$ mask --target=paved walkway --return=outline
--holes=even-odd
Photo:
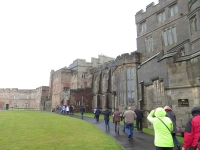
[[[110,131],[107,131],[106,133],[105,129],[104,120],[99,120],[99,122],[95,122],[97,121],[93,118],[85,117],[84,116],[83,121],[86,121],[94,125],[104,132],[106,134],[110,136],[118,142],[124,149],[125,150],[155,150],[154,141],[154,137],[151,135],[146,134],[142,132],[138,132],[138,131],[134,129],[133,139],[129,139],[127,134],[124,132],[123,131],[123,127],[124,126],[120,125],[119,134],[115,133],[114,128],[114,123],[110,122]],[[79,119],[81,119],[81,117],[76,115],[74,115],[70,117],[73,117]]]

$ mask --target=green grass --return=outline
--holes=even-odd
[[[122,148],[117,142],[93,125],[82,120],[66,116],[58,115],[53,113],[36,111],[19,111],[21,110],[12,111],[4,111],[0,112],[0,146],[2,150],[67,150],[91,150],[89,149],[102,150],[107,149],[122,150]]]
[[[143,132],[147,134],[153,135],[154,137],[154,130],[152,129],[147,128],[143,128]],[[180,144],[183,144],[183,137],[179,136],[176,136]],[[94,114],[92,113],[84,113],[84,116],[91,117],[93,118],[94,116]],[[100,118],[100,119],[104,119],[102,118],[104,117],[101,113]],[[81,115],[79,113],[75,113],[75,115]],[[110,120],[112,123],[112,117],[111,115]],[[136,122],[135,120],[134,125],[136,128]],[[123,121],[121,121],[120,124],[123,125]]]

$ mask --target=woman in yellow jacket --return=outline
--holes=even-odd
[[[154,143],[156,147],[156,150],[173,150],[174,144],[172,137],[171,132],[173,129],[173,124],[170,118],[166,117],[166,113],[164,109],[160,107],[156,109],[151,111],[147,118],[153,125],[154,129],[155,135]]]

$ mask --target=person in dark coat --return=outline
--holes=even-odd
[[[123,118],[125,111],[127,111],[127,106],[125,106],[123,112],[122,111],[121,122],[123,120],[124,125],[123,126],[123,130],[125,133],[125,126],[126,128],[125,119],[124,116]]]
[[[83,120],[83,115],[85,111],[85,109],[83,105],[80,109],[81,117]]]
[[[186,149],[190,148],[190,150],[195,150],[199,149],[200,150],[200,107],[196,107],[192,108],[191,112],[192,116],[193,117],[189,119],[186,125],[185,131],[184,134],[184,143],[182,149],[183,150],[188,150]]]
[[[173,128],[172,132],[171,132],[174,143],[174,145],[178,146],[177,147],[177,150],[181,150],[180,144],[179,143],[176,137],[177,130],[176,127],[176,117],[174,113],[173,113],[171,108],[169,106],[165,106],[164,109],[165,110],[167,115],[166,116],[170,118],[173,124]]]
[[[137,116],[136,121],[136,126],[138,131],[142,131],[143,127],[143,123],[142,125],[143,119],[143,112],[140,110],[136,108],[135,108],[134,112],[135,112]]]
[[[119,127],[121,116],[122,116],[120,112],[119,113],[119,108],[116,108],[114,113],[113,114],[113,123],[115,123],[115,132],[117,132],[117,126],[118,128],[118,135],[119,133]]]
[[[70,115],[72,115],[73,109],[72,105],[71,104],[69,108],[70,110]]]
[[[99,117],[101,112],[98,107],[97,107],[95,111],[95,117],[97,122],[99,122]]]
[[[104,112],[103,110],[105,124],[106,130],[104,131],[110,131],[109,120],[110,113],[108,109],[106,108]]]

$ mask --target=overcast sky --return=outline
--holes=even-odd
[[[157,0],[82,0],[0,0],[0,49],[1,53],[0,64],[0,88],[34,89],[41,86],[49,86],[49,82],[50,72],[52,69],[57,70],[65,66],[69,66],[76,58],[86,59],[87,62],[91,62],[91,57],[97,57],[101,54],[115,58],[124,53],[130,53],[136,50],[136,37],[135,14],[141,9],[145,10],[147,5],[153,2],[157,3]]]

